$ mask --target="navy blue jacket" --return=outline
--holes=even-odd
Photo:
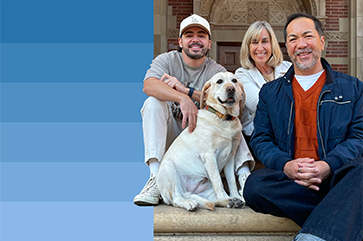
[[[344,164],[351,160],[362,156],[363,148],[363,83],[357,78],[341,73],[332,70],[330,66],[325,59],[321,58],[321,62],[326,72],[326,82],[319,97],[317,111],[317,133],[320,159],[326,161],[330,166],[333,172]],[[283,170],[285,163],[293,159],[294,147],[294,124],[295,112],[293,94],[291,82],[294,75],[294,67],[292,66],[284,76],[273,81],[265,84],[260,91],[259,96],[259,101],[254,121],[254,132],[251,139],[251,145],[257,158],[268,168],[279,170]]]

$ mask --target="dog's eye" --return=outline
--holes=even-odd
[[[237,79],[232,79],[233,84],[234,83],[237,83]]]
[[[215,83],[220,84],[224,82],[222,81],[224,80],[220,79]]]

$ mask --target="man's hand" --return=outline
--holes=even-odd
[[[180,104],[180,108],[183,115],[182,124],[183,130],[186,126],[187,120],[189,124],[189,131],[190,133],[193,132],[196,126],[197,119],[198,109],[191,99],[190,100],[189,96],[186,95],[182,97],[179,103]]]
[[[188,94],[189,92],[189,88],[185,87],[178,79],[169,75],[165,73],[161,78],[160,80],[167,84],[170,87],[184,94]]]
[[[299,167],[299,163],[314,163],[314,159],[306,158],[299,158],[287,162],[285,165],[283,170],[286,175],[292,180],[294,180],[298,179],[298,175],[297,177]]]
[[[311,164],[305,163],[299,163],[300,170],[297,174],[298,179],[294,181],[299,184],[314,190],[318,191],[320,190],[318,185],[320,185],[327,177],[331,175],[331,169],[329,165],[324,161],[319,160]]]
[[[315,161],[314,159],[306,158],[297,158],[299,159],[292,160],[286,163],[284,167],[284,171],[287,176],[292,180],[301,185],[314,190],[319,191],[319,186],[322,182],[324,180],[331,174],[331,169],[329,165],[324,161]]]
[[[189,89],[180,83],[176,78],[171,76],[165,73],[160,80],[156,78],[150,78],[144,81],[144,92],[148,95],[162,100],[175,102],[179,103],[181,112],[183,113],[182,126],[184,129],[187,125],[187,121],[189,124],[189,133],[193,132],[196,126],[198,109],[192,99],[188,95]],[[200,91],[195,90],[193,96],[200,99]]]
[[[182,112],[183,116],[182,123],[182,127],[185,128],[188,121],[189,131],[190,133],[193,132],[196,126],[198,109],[194,103],[188,95],[189,91],[189,88],[185,87],[178,79],[165,73],[161,78],[160,80],[167,84],[168,86],[181,93],[186,94],[186,95],[181,98],[179,102],[181,112]]]

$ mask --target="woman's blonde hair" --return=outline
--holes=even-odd
[[[268,22],[264,21],[256,21],[255,23],[251,24],[249,28],[245,34],[241,45],[240,54],[240,61],[242,68],[249,69],[254,66],[254,60],[250,57],[249,46],[253,39],[258,39],[263,29],[266,29],[270,36],[272,53],[270,58],[267,64],[272,67],[275,67],[281,64],[283,60],[283,56],[276,37],[273,30],[271,26]]]

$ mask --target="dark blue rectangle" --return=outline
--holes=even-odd
[[[22,83],[20,82],[31,83],[37,82],[46,83],[142,83],[146,72],[149,67],[153,57],[153,43],[147,43],[113,44],[107,43],[29,43],[1,44],[1,82]]]
[[[0,154],[1,162],[137,162],[144,163],[144,156],[142,126],[141,122],[133,123],[1,123],[0,128],[1,135],[0,144]]]
[[[142,91],[142,82],[137,84],[129,83],[107,83],[103,84],[99,83],[54,83],[50,84],[46,83],[4,83],[0,84],[0,100],[1,122],[141,122],[141,116],[140,111],[144,101],[147,97]]]
[[[132,1],[110,0],[99,1],[93,0],[64,0],[60,1],[42,0],[1,0],[1,42],[4,43],[132,43],[153,43],[153,0]]]

